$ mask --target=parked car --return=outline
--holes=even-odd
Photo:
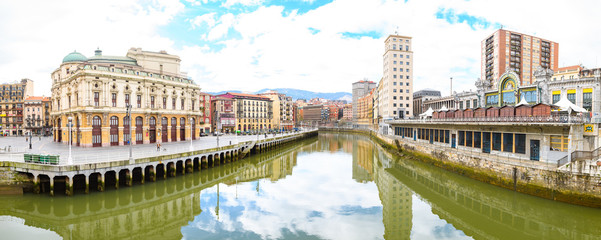
[[[204,137],[209,135],[208,134],[203,132],[201,132],[200,135],[200,137]]]

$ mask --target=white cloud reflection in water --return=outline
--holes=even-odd
[[[360,239],[381,239],[384,232],[382,221],[382,207],[375,182],[358,183],[352,179],[352,155],[339,152],[334,154],[330,153],[298,154],[297,165],[293,169],[293,174],[274,182],[268,179],[259,180],[259,189],[257,193],[257,181],[228,186],[222,183],[219,187],[220,200],[219,221],[216,214],[216,201],[217,187],[203,190],[201,194],[201,207],[203,211],[190,225],[182,229],[185,238],[190,239],[211,237],[220,238],[274,239],[283,238]]]

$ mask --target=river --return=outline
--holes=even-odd
[[[421,163],[402,159],[385,151],[363,135],[320,133],[318,137],[297,142],[267,153],[258,154],[240,161],[164,180],[115,189],[107,188],[105,192],[93,192],[86,194],[77,188],[73,197],[30,194],[0,197],[0,239],[333,239],[588,239],[601,239],[601,210],[565,204],[518,193],[476,181]]]

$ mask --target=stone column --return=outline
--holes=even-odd
[[[115,171],[115,188],[118,189],[119,189],[119,171]]]
[[[156,175],[155,170],[156,166],[151,166],[151,168],[149,170],[149,177],[150,181],[155,182],[156,180]]]
[[[182,167],[181,174],[184,175],[186,174],[186,170],[187,166],[186,165],[186,161],[184,161],[186,160],[182,161]],[[177,162],[175,166],[177,167]]]
[[[101,173],[99,173],[98,178],[98,191],[103,192],[105,188],[105,174]]]
[[[144,184],[145,180],[145,169],[143,166],[141,169],[141,184]],[[133,177],[133,173],[132,171],[132,175]]]
[[[54,176],[49,176],[50,178],[50,195],[53,196],[54,196]]]
[[[193,171],[193,160],[188,164],[189,163],[185,163],[185,172],[190,173],[194,172]]]
[[[126,186],[132,186],[132,171],[133,170],[129,169],[128,170],[126,173]]]
[[[73,194],[73,176],[66,176],[65,183],[66,187],[65,194],[68,196],[72,196]]]
[[[34,187],[33,189],[34,193],[39,194],[40,192],[40,184],[39,175],[34,175],[33,184],[34,182]]]
[[[89,192],[89,175],[84,175],[85,177],[85,194],[88,194]]]

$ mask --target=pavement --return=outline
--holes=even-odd
[[[132,145],[132,154],[134,158],[171,154],[218,147],[218,140],[221,147],[241,142],[265,139],[265,134],[261,135],[252,135],[238,136],[234,135],[210,136],[201,137],[192,141],[192,145],[189,140],[187,141],[161,143],[161,150],[158,152],[156,144],[148,144]],[[11,137],[0,137],[0,158],[3,154],[12,153],[25,153],[51,155],[60,155],[60,164],[66,164],[69,154],[69,146],[65,144],[54,142],[52,136],[46,137],[32,137],[32,149],[29,149],[28,137]],[[72,146],[71,151],[71,155],[74,164],[105,162],[129,159],[129,145],[124,146],[96,147],[80,147]],[[293,132],[286,134],[268,134],[268,138],[280,137],[286,135],[294,134]],[[22,157],[14,159],[16,161],[23,161]],[[11,160],[5,157],[0,160]]]

